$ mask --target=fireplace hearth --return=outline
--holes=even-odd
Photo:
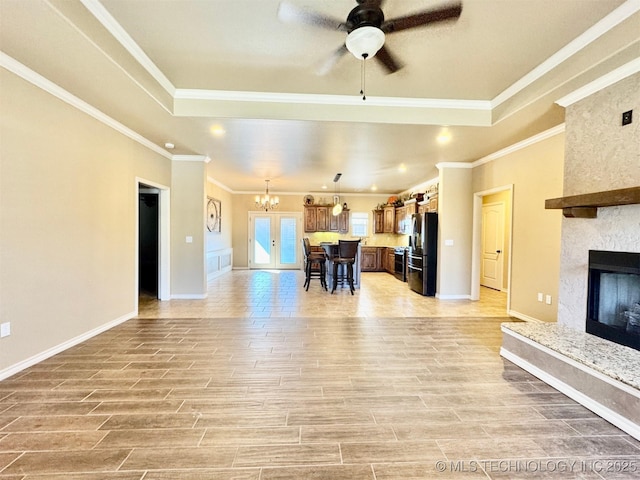
[[[589,257],[588,298],[587,309],[586,332],[617,343],[640,350],[640,253],[589,250]]]

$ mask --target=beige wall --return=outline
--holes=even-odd
[[[531,318],[546,321],[556,321],[560,249],[560,234],[561,212],[544,209],[545,199],[561,196],[564,147],[564,134],[558,134],[473,169],[473,192],[481,192],[513,184],[512,224],[513,228],[511,257],[512,261],[511,284],[509,288],[511,314],[524,318]],[[537,292],[552,295],[552,305],[537,301]]]
[[[206,164],[201,161],[177,161],[172,163],[171,204],[171,296],[179,298],[203,298],[206,294],[205,242],[206,220],[206,192]],[[191,244],[186,241],[187,237],[191,237]]]
[[[444,299],[451,298],[469,298],[471,291],[471,255],[473,198],[471,190],[472,169],[449,166],[440,166],[438,205],[438,253],[437,276],[437,296]],[[447,246],[446,242],[453,242]]]
[[[596,192],[612,189],[640,186],[640,122],[637,118],[640,107],[640,74],[636,74],[568,107],[566,113],[567,130],[564,195],[570,195]],[[586,319],[588,253],[589,249],[640,252],[640,205],[627,205],[613,207],[599,208],[596,219],[562,219],[562,250],[561,277],[558,321],[564,325],[584,331]],[[633,124],[621,126],[621,114],[629,110],[634,110]]]
[[[0,322],[11,322],[11,335],[0,340],[0,377],[27,365],[38,356],[87,334],[134,315],[137,301],[136,283],[137,177],[169,186],[171,175],[169,161],[94,119],[4,70],[0,69],[0,227]]]

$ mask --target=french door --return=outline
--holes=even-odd
[[[249,212],[249,268],[254,269],[300,269],[302,264],[301,251],[301,233],[302,218],[300,213],[273,213]]]

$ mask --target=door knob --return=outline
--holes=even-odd
[[[501,250],[496,250],[496,253],[499,253],[497,254],[501,253]]]

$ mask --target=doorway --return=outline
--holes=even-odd
[[[136,200],[136,262],[135,303],[137,312],[139,300],[141,294],[152,296],[160,300],[170,300],[170,233],[169,228],[170,206],[170,192],[169,187],[140,178],[135,178]]]
[[[301,233],[302,217],[300,213],[275,213],[249,212],[249,269],[300,269],[302,265],[301,252]]]
[[[159,189],[145,188],[141,187],[139,190],[139,203],[138,240],[138,285],[139,295],[147,295],[157,298],[158,293],[159,251]]]
[[[473,228],[472,251],[471,300],[479,300],[481,291],[481,284],[507,293],[507,313],[510,309],[511,261],[513,194],[513,185],[506,185],[488,190],[475,193],[473,203]]]

